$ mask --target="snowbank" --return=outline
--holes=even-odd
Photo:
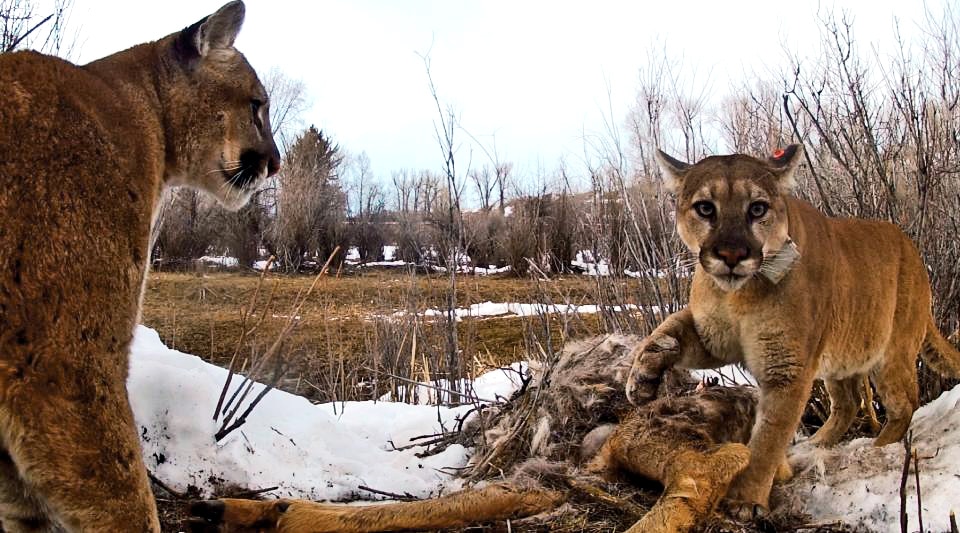
[[[434,495],[444,487],[456,488],[457,482],[444,470],[465,466],[469,450],[455,445],[432,457],[420,459],[415,456],[417,449],[392,451],[409,443],[410,437],[439,432],[442,424],[451,429],[457,416],[463,416],[470,407],[448,408],[381,402],[354,402],[314,405],[303,398],[276,390],[267,394],[243,427],[229,435],[218,445],[213,436],[219,427],[210,419],[227,372],[194,356],[166,348],[155,331],[140,325],[135,332],[128,385],[135,417],[141,432],[144,458],[151,472],[178,491],[192,484],[208,494],[218,484],[235,484],[246,488],[281,487],[271,494],[322,500],[370,499],[374,496],[357,488],[361,485],[384,491],[423,497]],[[515,381],[492,375],[477,383],[477,389],[489,398],[508,395]]]
[[[840,519],[849,524],[879,532],[899,532],[900,486],[905,450],[900,442],[880,448],[872,446],[873,439],[863,438],[844,443],[830,449],[816,449],[804,441],[795,445],[790,454],[795,470],[808,469],[791,486],[791,492],[803,502],[805,511],[817,522]],[[949,511],[960,511],[960,410],[960,385],[915,412],[911,426],[914,446],[920,459],[920,482],[924,529],[928,531],[949,531]],[[908,531],[919,531],[917,516],[917,493],[914,473],[912,467],[906,487],[909,524]]]

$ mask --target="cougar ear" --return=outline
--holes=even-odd
[[[236,0],[224,5],[217,11],[180,32],[176,40],[176,49],[182,59],[188,61],[195,60],[207,56],[211,50],[227,49],[232,47],[244,21],[245,7],[242,1]]]
[[[787,193],[791,192],[795,187],[796,183],[795,176],[795,171],[803,157],[804,150],[802,144],[792,144],[781,150],[777,150],[768,160],[768,165],[777,177],[779,187],[782,192]]]
[[[665,179],[665,184],[670,192],[675,193],[679,190],[685,175],[691,165],[680,161],[672,157],[661,150],[658,149],[655,154],[655,158],[657,163],[664,175]]]

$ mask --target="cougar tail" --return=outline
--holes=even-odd
[[[921,356],[924,361],[939,374],[949,377],[956,378],[960,378],[960,352],[946,339],[945,339],[931,319],[928,325],[921,352]]]

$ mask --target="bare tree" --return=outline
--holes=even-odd
[[[309,106],[309,102],[305,85],[302,80],[291,78],[278,68],[272,68],[262,80],[269,96],[270,104],[270,119],[274,135],[280,142],[281,150],[285,152],[291,143],[302,130],[303,126],[301,118]]]
[[[157,227],[153,253],[154,259],[159,260],[166,265],[181,266],[206,254],[214,241],[214,229],[211,219],[216,208],[211,200],[197,190],[182,187],[174,189],[164,195],[163,202],[164,219]]]
[[[457,148],[455,134],[459,127],[459,118],[452,106],[442,106],[431,72],[431,61],[429,53],[421,55],[427,77],[429,90],[437,112],[438,120],[434,123],[437,142],[443,156],[444,164],[446,216],[442,223],[442,230],[441,252],[444,256],[449,278],[449,285],[446,297],[445,329],[447,338],[446,362],[454,392],[459,391],[459,377],[463,374],[456,322],[457,288],[457,272],[460,265],[460,259],[464,249],[464,225],[460,202],[461,196],[465,182],[458,176],[456,156]],[[434,221],[440,222],[441,218]]]
[[[361,261],[382,259],[382,252],[386,239],[383,225],[386,208],[386,196],[382,185],[374,179],[369,158],[364,151],[358,155],[346,158],[348,162],[345,174],[347,183],[348,207],[350,222],[350,242],[357,247]]]
[[[73,0],[53,0],[52,4],[41,9],[34,0],[0,0],[0,53],[13,51],[19,48],[31,48],[55,55],[70,51],[73,43],[65,42],[65,29],[73,4]]]
[[[329,256],[345,239],[346,199],[340,185],[338,172],[342,159],[339,146],[320,130],[310,127],[295,140],[287,151],[285,164],[279,175],[275,215],[268,231],[268,245],[284,269],[297,271],[309,257],[318,262]]]

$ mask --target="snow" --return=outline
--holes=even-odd
[[[719,379],[719,385],[727,386],[746,385],[757,386],[756,378],[745,368],[737,364],[732,364],[714,369],[692,369],[690,372],[696,379],[701,380],[712,378]]]
[[[520,388],[523,380],[530,372],[530,364],[526,362],[518,362],[505,367],[484,373],[473,380],[460,380],[459,385],[460,393],[456,399],[461,403],[465,403],[462,396],[466,396],[474,402],[490,403],[503,401],[507,399],[511,393]],[[450,403],[453,397],[451,383],[447,380],[440,379],[435,382],[417,384],[412,386],[412,390],[407,386],[398,386],[398,393],[402,396],[409,396],[408,400],[421,405],[435,405],[439,403]],[[395,401],[391,392],[381,396],[380,401]]]
[[[387,245],[383,247],[383,257],[385,261],[394,261],[396,256],[397,248],[399,248],[395,245]]]
[[[575,260],[571,261],[571,265],[579,268],[584,271],[584,275],[593,276],[610,276],[610,271],[609,266],[605,260],[601,259],[599,261],[594,257],[592,252],[588,250],[583,250],[576,253]]]
[[[806,512],[812,515],[815,521],[840,520],[876,532],[899,532],[900,486],[905,449],[901,442],[878,448],[873,446],[873,439],[861,438],[827,449],[815,448],[805,441],[795,445],[790,454],[795,471],[808,470],[798,481],[799,485],[792,490],[804,503]],[[920,459],[920,482],[924,529],[930,531],[949,531],[949,511],[960,511],[960,477],[957,470],[960,458],[960,385],[916,411],[912,420],[913,444]],[[912,467],[906,487],[909,531],[919,531],[917,516],[917,494],[914,473]]]
[[[368,267],[401,267],[410,264],[402,260],[390,261],[376,261],[363,263],[359,266]]]
[[[265,269],[268,262],[267,260],[259,260],[254,262],[253,267],[254,270],[261,271]],[[276,262],[270,265],[270,270],[276,270]]]
[[[574,313],[583,314],[594,314],[599,312],[600,306],[591,304],[587,305],[528,303],[498,303],[487,301],[479,304],[473,304],[467,308],[458,308],[454,310],[457,321],[469,317],[490,317],[511,315],[525,317],[554,313],[570,314]],[[446,315],[446,310],[436,309],[428,309],[421,314],[426,317],[442,317]],[[640,309],[635,305],[631,304],[624,306],[607,306],[608,311],[619,312]],[[656,313],[660,309],[656,306],[650,306],[645,308],[651,312]],[[406,311],[398,311],[395,316],[405,315]]]
[[[208,265],[213,265],[230,268],[238,266],[239,262],[237,258],[225,256],[203,256],[198,259],[201,263]]]
[[[511,266],[507,265],[508,266],[498,267],[495,265],[489,265],[486,268],[482,267],[474,267],[472,272],[474,275],[483,276],[499,274],[504,273],[511,271]]]
[[[440,432],[442,425],[451,429],[457,416],[465,416],[471,405],[451,408],[382,402],[352,402],[315,405],[300,397],[276,390],[269,392],[249,417],[246,424],[217,444],[213,436],[219,427],[211,418],[227,370],[205,363],[197,357],[166,348],[155,331],[139,325],[131,349],[131,369],[128,384],[131,403],[142,438],[144,458],[150,471],[178,491],[194,485],[208,495],[218,482],[252,488],[279,486],[274,495],[324,500],[369,499],[374,496],[357,488],[362,485],[384,491],[426,497],[459,484],[445,470],[465,466],[470,452],[457,444],[434,456],[422,459],[416,458],[417,449],[394,451],[394,447],[406,445],[411,437]],[[505,372],[495,371],[492,375],[479,377],[475,388],[489,398],[509,395],[516,384]]]

